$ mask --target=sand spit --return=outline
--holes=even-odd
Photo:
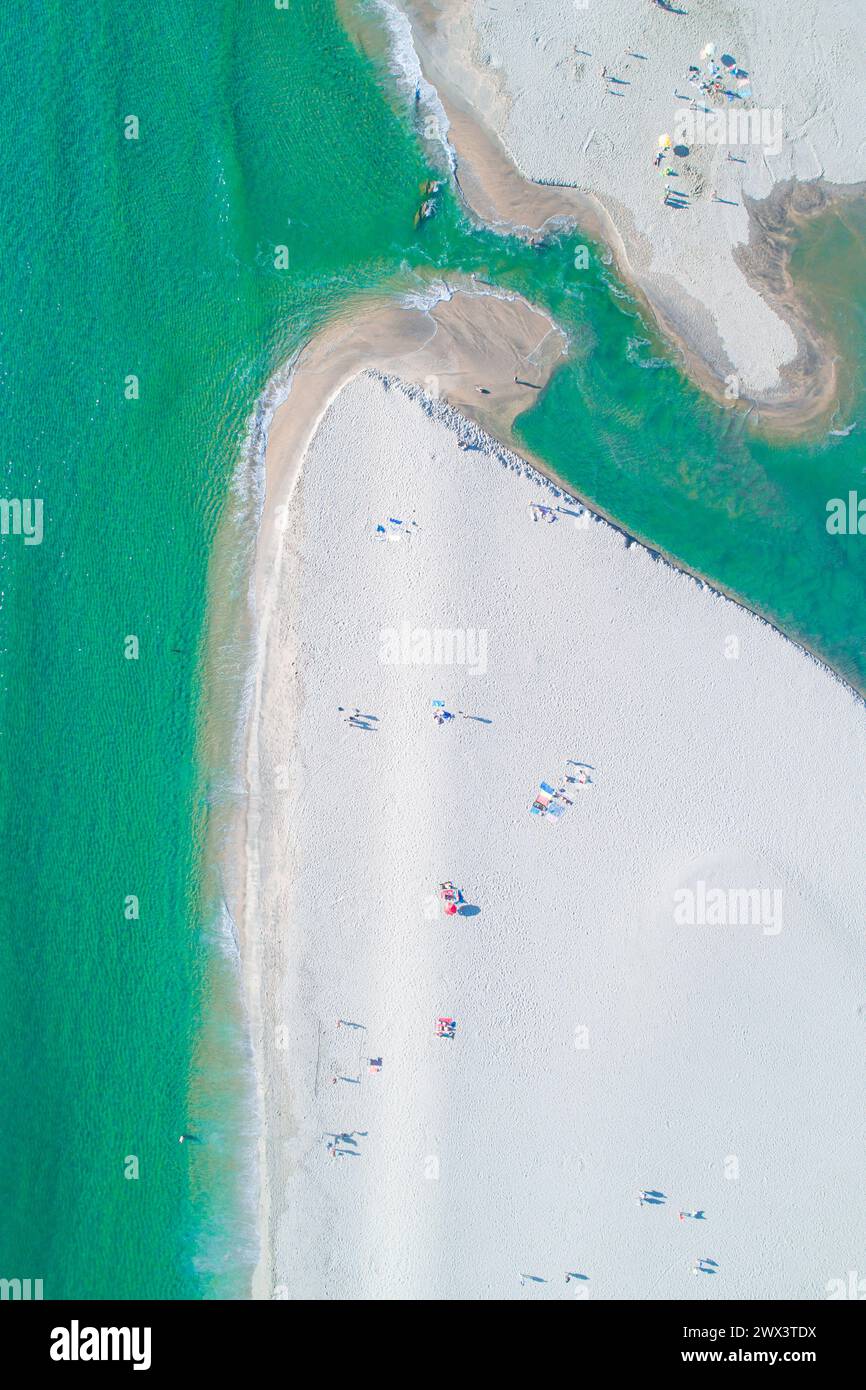
[[[568,350],[564,334],[542,313],[519,297],[494,291],[467,280],[453,278],[447,283],[440,281],[399,301],[371,305],[365,312],[336,320],[313,338],[297,357],[286,402],[277,409],[268,435],[266,466],[270,504],[262,521],[262,542],[271,554],[281,554],[280,526],[286,517],[276,507],[288,502],[300,462],[326,407],[349,379],[368,368],[394,374],[423,388],[431,398],[444,397],[452,407],[495,434],[507,439],[515,416],[526,408]],[[268,577],[272,570],[266,564],[259,572]]]
[[[459,417],[352,365],[348,325],[334,325],[331,351],[311,345],[271,431],[265,505],[255,567],[259,652],[248,742],[242,946],[262,1104],[262,1254],[253,1292],[259,1298],[590,1298],[819,1297],[856,1262],[866,1231],[857,1195],[865,1152],[862,974],[866,872],[856,850],[866,826],[854,774],[866,753],[864,706],[838,680],[756,618],[684,576],[541,484],[534,471],[451,425]],[[431,374],[413,310],[399,309],[413,342],[404,376]],[[529,814],[543,780],[570,798],[557,819]],[[437,889],[450,879],[472,912],[446,916]],[[441,324],[466,308],[457,297],[434,308]],[[585,764],[588,786],[567,782],[569,758]],[[440,1017],[458,1020],[454,1039],[435,1036]],[[354,342],[375,338],[378,310]],[[432,700],[457,716],[437,725]],[[527,348],[540,325],[523,321]],[[368,717],[344,722],[336,707]],[[463,372],[468,406],[476,383]],[[637,1204],[646,1190],[666,1199]]]
[[[515,295],[501,295],[469,282],[436,283],[397,302],[372,303],[362,312],[334,321],[311,340],[282,375],[279,393],[284,397],[270,418],[264,455],[265,495],[259,519],[251,591],[257,657],[249,696],[245,761],[246,802],[226,836],[228,860],[224,874],[232,918],[237,924],[256,1067],[259,1109],[265,1120],[259,1143],[260,1206],[263,1226],[269,1229],[274,1156],[270,1146],[275,1101],[272,1080],[283,1044],[271,1027],[276,1003],[273,991],[281,971],[278,939],[260,930],[261,844],[265,835],[260,772],[260,729],[273,705],[293,709],[302,662],[285,595],[297,595],[300,578],[299,538],[290,524],[303,459],[324,413],[348,381],[364,370],[395,371],[433,398],[443,397],[464,416],[507,436],[514,417],[544,384],[566,350],[565,338],[548,319]],[[270,652],[289,665],[283,688],[268,682]],[[289,786],[295,773],[289,743],[281,775]],[[254,1280],[254,1293],[260,1297],[268,1279],[261,1265]],[[358,446],[367,450],[378,444],[363,432]],[[348,444],[346,466],[351,468],[354,445]]]

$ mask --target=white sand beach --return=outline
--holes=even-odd
[[[866,709],[844,685],[773,629],[586,515],[487,444],[476,427],[360,368],[377,355],[355,345],[309,414],[311,382],[301,374],[271,428],[267,493],[254,577],[260,646],[247,759],[248,796],[239,919],[262,1109],[262,1246],[254,1296],[363,1299],[827,1297],[827,1283],[862,1265],[866,1219],[860,1198],[866,1149],[866,997],[863,993],[866,811],[858,782],[866,751]],[[529,814],[542,780],[571,799],[558,818]],[[445,916],[436,894],[450,880],[477,911]],[[457,660],[426,663],[437,630],[457,633]],[[419,662],[395,663],[407,623]],[[554,522],[531,519],[531,503],[563,508]],[[457,1020],[454,1038],[435,1036],[439,1017]],[[456,716],[437,725],[432,700]],[[337,706],[370,718],[346,723]]]
[[[663,328],[680,344],[703,382],[770,406],[789,406],[805,418],[825,408],[836,384],[832,350],[800,309],[787,272],[787,228],[825,203],[828,193],[866,182],[866,108],[862,58],[866,41],[866,8],[857,0],[713,0],[663,7],[648,0],[530,0],[402,0],[423,70],[445,104],[463,192],[486,220],[540,225],[552,215],[576,212],[590,234],[600,230],[615,251],[621,271],[646,296]],[[670,134],[674,149],[655,167],[660,135]],[[717,73],[721,90],[708,94],[699,84]],[[394,4],[379,6],[400,33]]]

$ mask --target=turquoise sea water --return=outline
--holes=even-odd
[[[846,385],[846,421],[861,415],[865,433],[796,446],[765,443],[689,387],[598,256],[575,272],[573,234],[536,251],[471,227],[454,200],[417,232],[412,219],[431,158],[379,66],[356,51],[325,0],[294,0],[291,9],[221,0],[204,7],[10,3],[0,17],[5,86],[0,96],[0,175],[3,197],[0,315],[5,497],[44,499],[43,544],[1,540],[0,723],[3,738],[0,921],[0,1278],[43,1278],[46,1297],[242,1297],[251,1262],[248,1066],[230,937],[221,927],[217,888],[201,867],[212,809],[228,796],[229,772],[212,763],[213,684],[204,689],[209,555],[243,452],[250,414],[272,372],[324,317],[422,272],[472,270],[551,308],[570,331],[574,357],[518,426],[517,437],[605,512],[754,605],[866,689],[866,538],[826,536],[825,499],[866,485],[866,404],[862,371]],[[849,209],[808,231],[795,267],[835,326],[851,362],[861,360],[866,334],[862,211]],[[126,116],[139,117],[139,139],[124,139]],[[138,921],[123,915],[129,894],[140,900]],[[124,657],[128,636],[138,637],[138,660]],[[279,245],[288,247],[288,270],[273,263]],[[129,375],[138,377],[138,400],[124,393]],[[177,1145],[183,1131],[202,1142]]]

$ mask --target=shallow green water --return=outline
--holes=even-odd
[[[370,73],[321,4],[294,4],[291,17],[260,5],[81,5],[7,5],[0,19],[4,52],[2,294],[5,496],[44,499],[44,542],[3,541],[2,727],[4,736],[0,1113],[0,1276],[44,1279],[45,1296],[190,1296],[244,1292],[249,1250],[234,1211],[242,1168],[235,1141],[246,1099],[243,1044],[219,995],[232,973],[201,896],[197,870],[210,788],[194,764],[208,555],[252,406],[274,368],[326,310],[393,269],[410,238],[421,159],[372,84]],[[274,246],[290,246],[290,270],[274,269]],[[140,897],[140,920],[124,920],[128,894]],[[124,117],[140,119],[140,139],[124,140]],[[124,639],[139,637],[139,660],[124,659]],[[139,400],[124,398],[130,373],[139,376]],[[141,1163],[137,1181],[123,1176],[130,1154]],[[199,1132],[205,1144],[179,1146],[183,1131]]]
[[[0,1278],[43,1278],[46,1297],[244,1296],[249,1274],[249,1092],[231,941],[219,926],[218,892],[200,869],[210,810],[231,795],[230,772],[201,758],[208,558],[256,401],[274,369],[324,316],[419,270],[470,269],[550,307],[571,332],[575,356],[519,425],[520,438],[604,511],[758,607],[865,687],[866,538],[826,536],[824,502],[863,483],[865,433],[795,448],[763,444],[688,387],[595,254],[586,272],[573,269],[574,236],[537,251],[470,228],[453,200],[416,234],[412,219],[429,162],[406,111],[383,97],[379,72],[350,45],[325,0],[294,0],[289,13],[247,2],[131,9],[115,0],[50,8],[11,1],[0,16],[4,73],[0,162],[4,204],[0,263],[5,497],[44,498],[44,542],[2,539],[2,895],[0,899]],[[848,212],[809,233],[800,265],[858,361],[866,338],[862,213]],[[862,372],[852,386],[851,418],[866,413]],[[127,115],[139,116],[139,140],[123,139]],[[124,919],[129,894],[140,898],[140,920]],[[124,658],[127,636],[139,638],[138,660]],[[139,399],[124,397],[129,374],[139,377]],[[288,246],[289,269],[273,265],[278,245]],[[194,1132],[203,1143],[177,1145],[180,1132]]]
[[[629,529],[749,604],[830,663],[862,692],[866,687],[866,536],[827,533],[827,501],[855,490],[866,497],[866,395],[862,370],[845,370],[839,427],[860,419],[860,428],[847,438],[822,436],[793,446],[757,438],[737,412],[721,410],[684,383],[655,337],[632,319],[634,305],[618,299],[591,315],[596,336],[591,353],[555,377],[541,403],[518,423],[518,436],[585,495]],[[866,356],[866,261],[863,256],[866,210],[861,206],[811,226],[793,263],[798,282],[814,291],[843,348],[846,363],[859,367]]]

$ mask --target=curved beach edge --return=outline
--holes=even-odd
[[[303,461],[330,406],[350,382],[367,370],[400,381],[471,427],[508,435],[514,419],[547,381],[567,350],[566,338],[547,317],[517,296],[482,288],[468,281],[432,284],[429,294],[370,301],[323,326],[277,375],[275,388],[267,387],[268,411],[257,410],[254,449],[264,474],[255,489],[260,498],[249,592],[253,671],[245,706],[240,787],[232,826],[224,838],[222,878],[238,933],[244,996],[254,1061],[258,1113],[259,1259],[253,1275],[251,1296],[256,1300],[273,1298],[274,1211],[272,1195],[284,1178],[275,1126],[291,1125],[291,1118],[271,1105],[272,1078],[281,1074],[280,1044],[270,1024],[269,980],[289,967],[275,958],[274,934],[262,930],[259,838],[268,803],[260,762],[259,730],[268,697],[269,654],[292,642],[281,612],[280,595],[299,579],[297,543],[286,543],[291,503],[302,476]],[[287,707],[295,709],[301,697],[302,663],[298,657],[293,666],[295,688]],[[286,728],[288,749],[293,729]]]
[[[302,1032],[307,984],[295,914],[305,828],[306,803],[297,788],[310,778],[298,748],[298,730],[314,667],[296,616],[306,608],[307,563],[317,567],[318,601],[331,602],[321,589],[321,573],[329,564],[329,549],[308,532],[312,516],[334,505],[325,532],[338,535],[361,526],[354,484],[341,492],[319,476],[315,502],[305,495],[304,464],[314,445],[326,433],[353,477],[353,439],[363,458],[378,458],[377,434],[346,388],[366,373],[395,396],[408,396],[430,419],[430,430],[445,425],[466,455],[466,487],[471,489],[472,462],[497,465],[542,505],[562,510],[563,530],[582,516],[596,538],[617,530],[626,549],[632,546],[661,565],[658,576],[677,574],[723,599],[730,598],[616,526],[530,460],[501,441],[532,388],[517,386],[515,375],[544,385],[565,348],[550,322],[520,299],[479,293],[471,284],[431,303],[377,302],[329,324],[299,352],[284,383],[285,396],[265,428],[264,485],[252,574],[255,671],[246,718],[243,794],[236,808],[237,830],[225,847],[236,861],[226,879],[240,885],[235,907],[260,1109],[260,1191],[259,1260],[251,1287],[254,1300],[295,1297],[285,1282],[286,1250],[298,1251],[297,1235],[311,1240],[310,1214],[286,1194],[305,1182],[302,1163],[316,1137],[314,1119],[297,1092],[327,1093],[329,1043],[320,1030]],[[400,441],[410,494],[413,490],[412,451],[423,446],[408,436]],[[852,694],[861,710],[863,699],[831,670],[834,701]],[[420,458],[419,470],[435,493],[433,456]],[[300,798],[286,825],[285,794]],[[353,572],[344,569],[342,581],[354,592]],[[314,1015],[328,1022],[330,999]],[[808,652],[808,667],[830,669]],[[774,626],[738,604],[766,630]],[[315,678],[315,698],[321,700],[322,671]],[[317,1248],[312,1259],[317,1270],[324,1255]],[[330,408],[343,412],[334,426]],[[477,391],[483,379],[490,396]]]
[[[586,514],[586,524],[614,529],[627,547],[636,545],[657,562],[744,609],[771,629],[769,620],[628,532],[552,475],[543,462],[515,449],[509,440],[514,419],[549,378],[566,351],[565,339],[547,318],[518,297],[480,291],[469,282],[430,302],[378,301],[330,323],[310,340],[281,375],[281,401],[263,427],[263,483],[250,586],[254,665],[246,708],[240,787],[233,832],[226,837],[224,851],[231,861],[224,873],[238,936],[259,1103],[259,1260],[252,1283],[253,1299],[283,1297],[273,1289],[277,1213],[271,1195],[285,1178],[283,1146],[294,1132],[289,1111],[273,1108],[271,1090],[284,1062],[273,1026],[273,977],[290,968],[291,936],[275,955],[274,935],[261,916],[261,818],[269,815],[268,779],[262,775],[258,730],[267,716],[275,654],[294,642],[283,604],[286,591],[299,592],[301,538],[293,534],[296,490],[302,480],[304,460],[327,412],[351,381],[370,372],[388,386],[411,397],[456,435],[460,448],[481,454],[539,485],[539,502]],[[284,709],[297,711],[303,698],[304,653],[297,649],[292,658],[293,692],[280,694]],[[862,705],[862,695],[810,651],[799,649]],[[294,736],[291,719],[285,728],[287,776],[291,782]]]

